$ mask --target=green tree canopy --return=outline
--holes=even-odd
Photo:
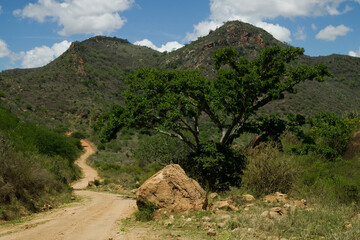
[[[225,145],[229,145],[254,122],[250,119],[262,107],[274,100],[284,98],[284,93],[296,93],[295,86],[302,81],[309,80],[323,81],[325,76],[330,75],[325,65],[308,66],[293,63],[305,51],[300,48],[289,47],[284,49],[277,47],[263,49],[258,58],[249,61],[243,57],[238,57],[238,53],[229,47],[216,52],[214,58],[214,65],[217,75],[215,80],[206,79],[199,70],[189,70],[185,71],[175,70],[141,69],[127,78],[128,88],[124,93],[126,106],[120,118],[122,123],[132,127],[151,129],[163,134],[180,139],[196,152],[202,143],[199,125],[200,119],[207,116],[220,132],[218,143]],[[117,131],[122,124],[118,122],[112,130]],[[105,131],[111,137],[111,127]]]

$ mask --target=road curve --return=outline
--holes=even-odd
[[[96,149],[92,143],[87,140],[82,139],[84,140],[81,140],[81,143],[85,150],[85,153],[80,156],[75,162],[81,169],[82,170],[83,178],[79,181],[72,184],[72,187],[76,190],[83,189],[87,187],[89,182],[99,178],[97,171],[88,165],[87,165],[86,161],[88,157],[89,157],[96,152]]]
[[[136,208],[135,200],[124,197],[120,195],[82,190],[75,190],[76,194],[85,199],[80,203],[75,203],[74,206],[56,209],[51,212],[44,213],[36,215],[32,220],[13,226],[0,226],[0,240],[75,240],[100,240],[117,239],[119,232],[117,221],[125,218],[132,214]],[[81,189],[86,187],[89,180],[93,180],[98,177],[97,172],[86,164],[86,158],[95,152],[95,150],[89,141],[82,140],[86,152],[75,162],[82,168],[85,178],[73,185],[74,189]]]

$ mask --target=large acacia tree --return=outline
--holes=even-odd
[[[194,152],[198,151],[204,141],[201,137],[201,132],[199,126],[200,119],[207,116],[220,132],[218,143],[225,146],[231,145],[235,138],[245,131],[252,117],[262,107],[272,101],[284,98],[284,93],[296,93],[295,85],[306,80],[323,81],[325,76],[330,75],[325,65],[310,66],[293,63],[303,53],[305,49],[290,47],[284,48],[274,47],[263,49],[258,58],[251,60],[238,56],[237,52],[231,48],[227,48],[217,51],[214,56],[214,67],[217,72],[216,80],[207,79],[197,70],[180,71],[176,70],[141,69],[127,78],[128,88],[124,93],[126,105],[125,109],[120,111],[121,115],[114,115],[112,122],[105,130],[108,135],[115,136],[108,133],[116,131],[125,124],[132,127],[152,129],[162,134],[179,139],[187,144]]]

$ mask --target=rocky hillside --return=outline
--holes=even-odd
[[[262,29],[253,26],[248,24],[235,21],[233,22],[229,22],[220,28],[214,31],[211,31],[207,36],[198,38],[199,39],[176,51],[172,52],[165,57],[166,61],[166,67],[171,68],[189,69],[194,68],[204,69],[203,70],[205,74],[211,77],[215,77],[215,72],[212,66],[213,64],[212,59],[215,51],[225,47],[230,46],[237,50],[241,55],[251,59],[255,58],[263,48],[271,46],[287,46],[274,38],[273,39],[272,35]]]
[[[218,29],[176,51],[169,53],[160,53],[149,48],[133,45],[126,40],[99,36],[91,38],[82,42],[74,42],[64,54],[46,66],[34,69],[18,69],[3,71],[0,75],[0,90],[1,104],[19,115],[38,122],[51,121],[64,121],[72,124],[89,126],[101,112],[106,111],[111,105],[122,101],[121,93],[125,86],[124,80],[128,74],[141,67],[179,69],[199,68],[203,70],[204,74],[212,78],[216,76],[212,66],[212,57],[215,50],[228,46],[238,49],[240,55],[251,59],[257,56],[262,48],[275,45],[282,46],[287,46],[278,41],[265,31],[248,24],[236,21],[227,23]],[[360,108],[360,102],[356,99],[360,98],[360,58],[353,58],[348,56],[332,55],[325,57],[304,57],[299,61],[311,64],[326,63],[334,76],[324,83],[308,82],[299,87],[299,93],[273,104],[263,111],[295,111],[310,115],[320,111],[328,110],[340,114],[344,111]]]

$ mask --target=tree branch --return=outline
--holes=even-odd
[[[211,110],[209,105],[208,105],[206,101],[204,101],[204,111],[216,125],[220,131],[223,131],[224,127],[224,125],[218,118]]]
[[[162,134],[163,134],[170,137],[177,138],[187,144],[192,150],[196,151],[196,149],[197,149],[195,145],[184,136],[181,132],[172,130],[176,133],[172,133],[156,128],[157,127],[153,128],[155,130]]]

